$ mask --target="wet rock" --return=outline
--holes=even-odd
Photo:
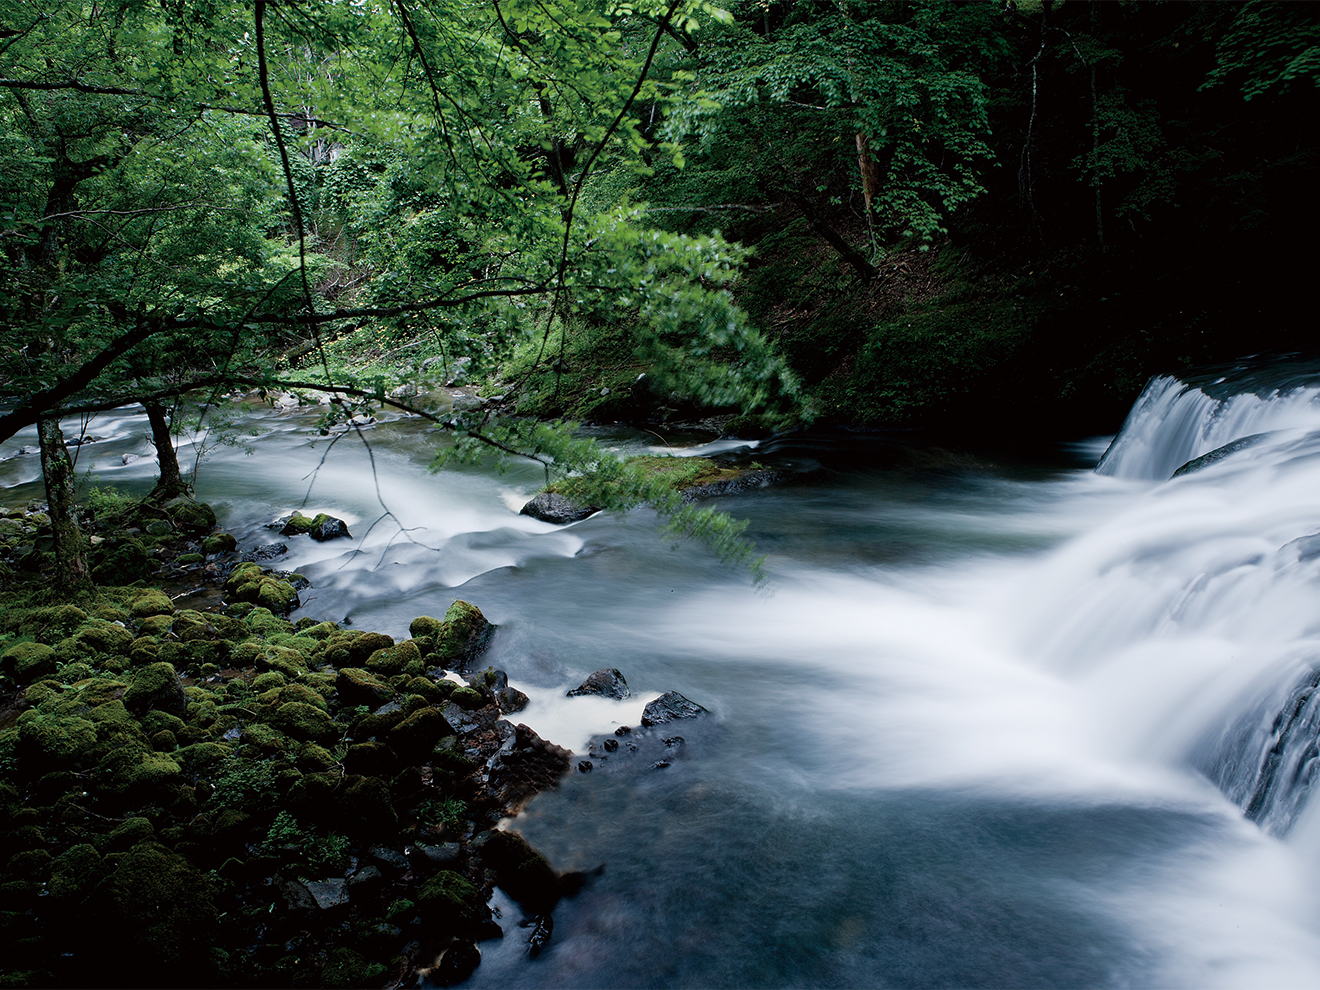
[[[462,600],[455,600],[447,610],[443,624],[435,638],[434,660],[457,669],[474,661],[488,646],[495,628],[484,616],[478,607]]]
[[[345,772],[352,774],[372,777],[391,775],[397,771],[399,764],[398,757],[390,747],[384,743],[373,740],[351,744],[343,760]]]
[[[533,920],[532,931],[528,939],[528,954],[530,958],[537,958],[548,943],[553,932],[553,916],[547,913],[538,916]]]
[[[619,725],[614,731],[614,736],[622,737],[630,734],[632,730],[630,726],[624,725]]]
[[[660,760],[652,763],[652,769],[661,769],[669,767],[671,765],[669,761],[665,760]]]
[[[322,542],[339,538],[351,538],[351,534],[345,522],[335,517],[326,516],[323,520],[319,515],[308,535],[315,541]]]
[[[590,773],[595,768],[591,760],[583,760],[578,763],[577,768],[580,773]]]
[[[483,864],[494,872],[497,884],[512,898],[529,911],[537,914],[549,912],[560,898],[560,880],[547,860],[518,833],[496,829],[481,834],[472,841],[472,848],[480,857]]]
[[[663,739],[664,746],[673,748],[685,746],[685,739],[679,735]]]
[[[693,702],[676,692],[670,691],[646,705],[642,717],[642,725],[648,727],[663,724],[682,719],[693,718],[708,713],[707,709]]]
[[[533,795],[555,786],[572,765],[570,752],[543,739],[526,725],[520,724],[515,727],[512,735],[490,761],[488,772],[488,790],[508,814],[514,812]]]
[[[307,882],[304,886],[314,900],[318,909],[325,911],[346,907],[349,902],[349,893],[347,881],[342,878],[332,878],[324,880]]]
[[[412,848],[412,862],[415,868],[421,864],[428,870],[448,869],[453,871],[461,866],[461,845],[455,841],[436,844],[427,844],[417,843]]]
[[[610,668],[597,671],[588,676],[580,686],[567,692],[567,697],[590,696],[599,696],[619,700],[630,698],[631,693],[623,676],[618,669]]]
[[[583,505],[557,493],[551,492],[542,492],[535,496],[522,507],[520,514],[527,515],[539,520],[562,525],[582,520],[601,510],[599,506]]]
[[[252,551],[241,554],[241,560],[245,562],[258,562],[276,559],[288,552],[288,545],[281,543],[275,543],[259,546]]]
[[[392,748],[410,763],[418,763],[424,760],[442,737],[453,734],[454,730],[441,711],[433,707],[427,707],[414,712],[390,730],[388,738]]]
[[[617,739],[608,738],[603,741],[603,746],[606,751],[612,753],[618,750],[618,743]]]
[[[437,956],[433,965],[424,973],[427,983],[443,987],[454,986],[467,980],[481,962],[480,950],[473,942],[466,940],[454,940]]]
[[[368,853],[371,859],[388,869],[401,873],[407,871],[409,864],[407,857],[401,852],[386,846],[373,846]]]

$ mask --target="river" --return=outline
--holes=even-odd
[[[765,442],[754,456],[802,471],[795,483],[723,500],[767,555],[771,581],[760,589],[695,543],[668,544],[647,509],[557,528],[515,513],[543,479],[536,467],[427,469],[439,436],[420,420],[387,419],[329,447],[311,411],[251,407],[240,421],[243,444],[210,448],[197,473],[197,491],[246,550],[279,538],[264,525],[297,507],[344,517],[355,537],[323,544],[290,538],[289,564],[314,581],[301,613],[403,636],[414,615],[440,615],[456,596],[476,603],[499,628],[487,657],[533,700],[519,719],[584,755],[591,735],[637,722],[645,700],[675,689],[712,713],[643,738],[542,795],[513,823],[562,870],[603,868],[575,898],[560,903],[549,949],[529,961],[514,906],[497,893],[507,937],[488,944],[470,987],[917,986],[1316,986],[1320,981],[1320,812],[1306,803],[1316,746],[1320,607],[1320,459],[1320,376],[1293,370],[1269,384],[1245,374],[1153,380],[1104,460],[1109,437],[1038,449],[1032,457],[953,453],[880,435],[820,433]],[[64,427],[104,438],[80,448],[78,468],[92,483],[145,492],[155,475],[144,418],[127,411]],[[41,496],[36,456],[16,454],[27,433],[0,448],[6,505]],[[701,438],[600,428],[599,440],[624,451],[694,453]],[[619,667],[635,695],[627,702],[562,697],[600,667]],[[1231,441],[1259,433],[1259,443],[1172,480],[1178,465]]]

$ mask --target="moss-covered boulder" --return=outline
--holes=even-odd
[[[313,741],[323,744],[332,743],[340,737],[340,730],[327,713],[321,709],[303,702],[289,702],[280,705],[276,712],[275,723],[287,734],[296,739]]]
[[[133,617],[140,620],[155,616],[166,616],[174,614],[175,608],[169,597],[164,592],[154,588],[148,588],[136,593],[128,602],[128,610]]]
[[[410,640],[384,649],[378,649],[369,656],[365,665],[368,670],[379,675],[388,676],[403,673],[409,662],[420,661],[420,653],[416,644]]]
[[[100,619],[90,619],[76,631],[73,638],[80,653],[96,653],[121,656],[127,656],[134,640],[133,634],[121,624],[110,622]]]
[[[123,704],[139,718],[154,709],[181,717],[187,712],[188,699],[175,668],[170,663],[156,662],[142,668],[133,678],[123,697]]]
[[[156,841],[140,841],[120,859],[114,872],[95,889],[89,914],[97,922],[84,934],[94,945],[102,983],[106,973],[132,974],[134,981],[143,986],[208,984],[209,948],[218,920],[212,885],[205,876],[181,856]]]
[[[56,652],[51,646],[35,642],[22,642],[9,647],[0,658],[0,665],[6,673],[12,676],[21,684],[26,684],[55,672],[57,665]]]
[[[109,869],[94,846],[88,843],[82,843],[71,847],[55,858],[47,886],[48,894],[57,901],[75,903],[86,897],[106,876]]]
[[[218,533],[205,538],[202,543],[203,554],[210,555],[231,552],[237,549],[237,539],[229,533]]]
[[[197,501],[187,496],[179,496],[168,501],[161,507],[169,516],[174,525],[180,529],[187,531],[208,533],[216,526],[216,514],[209,504]]]
[[[354,950],[346,947],[341,947],[334,950],[328,955],[325,966],[321,974],[321,986],[333,990],[349,990],[349,988],[366,988],[380,986],[384,980],[387,971],[384,965],[370,961]]]
[[[391,747],[407,761],[415,763],[424,760],[442,737],[453,734],[454,730],[439,709],[426,707],[410,715],[388,732],[388,740]]]
[[[22,713],[17,720],[17,753],[23,765],[35,776],[54,770],[84,766],[92,759],[93,749],[97,742],[97,728],[95,723],[79,715],[67,713],[58,714],[32,709]]]
[[[436,642],[434,657],[438,662],[454,667],[460,667],[473,661],[486,649],[494,632],[494,627],[484,616],[478,607],[462,600],[456,600],[447,611],[442,629],[433,634]]]
[[[423,885],[416,898],[416,908],[428,924],[436,927],[439,934],[451,935],[472,931],[490,918],[490,911],[477,887],[460,874],[445,869],[437,873]]]
[[[156,564],[145,546],[137,540],[129,538],[103,544],[92,554],[92,578],[99,585],[125,585],[149,577],[156,569]]]
[[[298,593],[291,582],[277,576],[269,569],[265,569],[253,562],[245,562],[237,566],[225,581],[225,592],[232,601],[251,603],[268,610],[274,615],[285,615],[299,604]]]

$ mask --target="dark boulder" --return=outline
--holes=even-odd
[[[629,698],[631,693],[623,676],[618,669],[610,668],[596,671],[586,678],[580,686],[567,692],[567,697],[573,697],[594,695],[619,700]]]
[[[527,726],[520,723],[490,762],[488,773],[488,790],[506,814],[514,814],[533,795],[553,787],[572,768],[571,752],[543,739]]]
[[[601,507],[580,504],[562,495],[552,492],[541,492],[523,506],[520,513],[544,521],[556,524],[566,524],[582,520],[599,511]]]
[[[682,719],[693,718],[709,713],[707,709],[693,702],[676,692],[670,691],[646,705],[642,717],[642,726],[654,726]]]
[[[351,538],[351,534],[345,522],[335,517],[318,515],[308,535],[315,541],[322,542],[338,538]]]
[[[496,829],[481,834],[473,840],[472,847],[479,855],[483,864],[494,872],[497,884],[512,898],[531,912],[538,914],[548,912],[560,898],[559,878],[544,856],[539,853],[519,834]]]

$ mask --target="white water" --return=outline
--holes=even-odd
[[[524,717],[549,737],[581,749],[588,735],[637,718],[643,700],[673,688],[711,709],[713,718],[681,728],[689,743],[662,773],[617,758],[537,799],[518,825],[564,869],[607,864],[601,879],[559,910],[551,951],[529,963],[515,928],[485,952],[474,986],[907,985],[1314,986],[1320,984],[1320,802],[1309,801],[1320,703],[1310,691],[1320,659],[1320,537],[1320,449],[1320,389],[1306,385],[1221,398],[1159,378],[1136,405],[1100,470],[992,470],[955,459],[934,468],[861,470],[866,440],[831,455],[811,440],[778,456],[820,456],[834,471],[807,484],[726,500],[769,554],[774,586],[759,593],[696,547],[666,548],[645,511],[556,529],[511,512],[540,481],[536,473],[424,472],[434,436],[413,424],[385,424],[371,432],[383,499],[396,515],[366,530],[381,513],[366,452],[344,445],[322,467],[308,503],[349,520],[356,538],[346,545],[291,541],[290,562],[316,582],[307,612],[401,635],[413,615],[439,612],[456,595],[476,602],[501,626],[488,657],[534,698]],[[255,458],[223,450],[203,469],[200,494],[213,500],[245,547],[275,539],[260,524],[301,504],[322,451],[308,422],[267,414]],[[575,707],[562,692],[605,665],[624,670],[634,701]],[[1263,442],[1169,481],[1179,465],[1239,438],[1267,432]],[[151,465],[112,466],[96,474],[147,483]],[[93,433],[132,437],[128,420]],[[4,466],[14,483],[28,463],[19,457]],[[773,443],[756,454],[773,464]]]

